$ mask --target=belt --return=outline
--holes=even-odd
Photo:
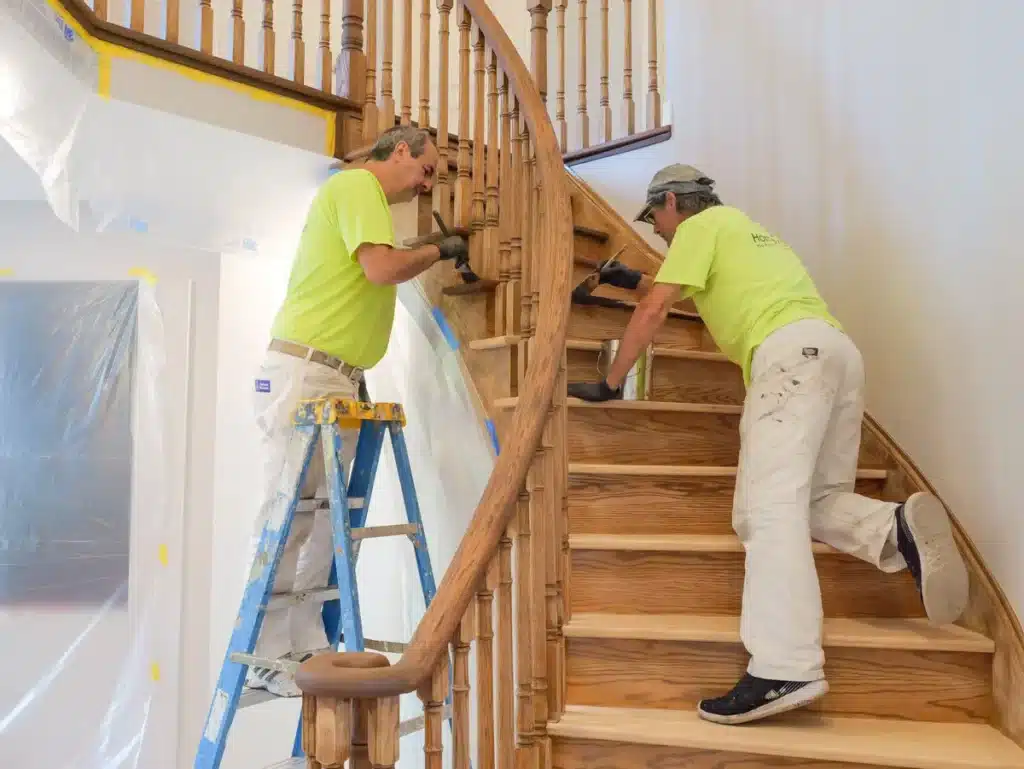
[[[300,344],[279,339],[273,339],[268,347],[272,351],[278,352],[326,366],[335,370],[357,383],[362,381],[364,371],[362,368],[349,365],[339,358],[330,355],[322,351]]]

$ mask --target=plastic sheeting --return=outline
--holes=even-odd
[[[166,724],[176,704],[158,696],[162,679],[176,675],[177,637],[153,619],[174,600],[166,543],[167,514],[160,386],[164,357],[162,323],[151,286],[140,282],[51,282],[7,281],[0,284],[0,652],[5,665],[0,687],[0,764],[21,769],[159,767],[155,757],[171,749],[176,734],[146,726],[154,719]]]

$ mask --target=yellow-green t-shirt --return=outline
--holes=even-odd
[[[840,329],[840,324],[832,316],[799,258],[789,246],[733,207],[714,206],[686,219],[678,227],[655,282],[685,286],[684,297],[691,297],[717,345],[731,360],[741,366],[745,383],[749,384],[751,359],[757,346],[775,330],[801,319],[818,318]]]
[[[310,207],[290,275],[286,296],[272,326],[273,337],[306,345],[335,356],[354,366],[370,369],[386,352],[393,323],[397,290],[395,286],[374,284],[367,279],[355,255],[357,248],[364,243],[394,246],[394,233],[390,209],[380,183],[370,171],[354,169],[335,173],[318,191]]]

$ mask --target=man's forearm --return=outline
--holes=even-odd
[[[392,268],[389,272],[389,283],[396,284],[402,283],[414,278],[440,260],[440,251],[437,245],[430,244],[414,249],[394,249],[389,260]]]
[[[635,290],[641,299],[646,296],[655,284],[654,278],[642,274],[640,282]]]
[[[660,307],[640,305],[633,313],[622,340],[617,354],[610,368],[606,379],[608,386],[617,390],[623,383],[626,376],[638,358],[642,350],[648,346],[665,320],[666,314]],[[638,289],[643,290],[643,281]]]

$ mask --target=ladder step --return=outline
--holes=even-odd
[[[306,513],[322,509],[326,510],[330,508],[329,500],[325,498],[313,498],[309,499],[301,499],[297,502],[296,511]],[[348,497],[348,506],[350,510],[363,508],[365,503],[364,497]]]
[[[273,595],[263,608],[267,610],[279,609],[297,605],[308,602],[324,602],[339,599],[339,591],[337,587],[328,587],[326,588],[314,588],[290,593]]]
[[[359,540],[395,536],[405,536],[418,534],[420,529],[418,525],[414,524],[399,524],[395,525],[389,525],[357,528],[351,529],[351,540]]]

